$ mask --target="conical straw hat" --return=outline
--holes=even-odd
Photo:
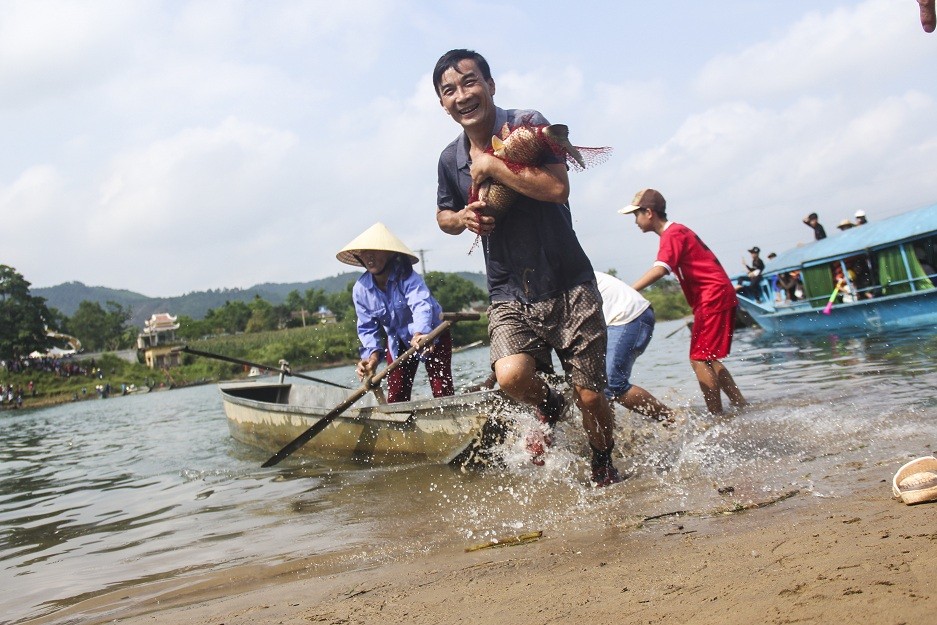
[[[347,244],[337,253],[336,258],[343,263],[356,266],[364,266],[355,256],[363,250],[379,250],[399,253],[407,257],[413,265],[420,260],[414,253],[381,222],[378,222]]]
[[[896,498],[900,498],[903,502],[910,505],[919,503],[930,502],[937,500],[937,459],[933,456],[924,456],[907,463],[899,469],[893,479],[893,493]]]

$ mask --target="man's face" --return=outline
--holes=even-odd
[[[454,120],[464,128],[483,127],[489,131],[494,124],[495,110],[493,99],[495,85],[493,80],[485,80],[481,71],[473,60],[466,59],[459,62],[457,69],[448,69],[441,75],[439,87],[440,104]]]

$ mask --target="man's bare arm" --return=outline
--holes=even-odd
[[[536,200],[564,204],[568,201],[570,188],[566,165],[559,163],[546,165],[539,167],[526,167],[517,172],[513,171],[500,159],[485,152],[476,156],[471,168],[473,184],[477,187],[490,178],[499,182],[526,196]]]

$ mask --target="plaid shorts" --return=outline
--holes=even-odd
[[[493,302],[488,311],[491,364],[504,357],[522,353],[534,356],[539,370],[552,371],[551,349],[556,351],[565,370],[574,385],[598,392],[604,391],[606,384],[606,361],[607,331],[602,309],[602,301],[595,281],[576,286],[557,297],[530,304],[514,301]]]

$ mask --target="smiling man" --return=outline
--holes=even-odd
[[[437,223],[444,232],[457,235],[467,230],[482,237],[490,301],[489,316],[490,358],[500,388],[511,397],[534,406],[545,428],[543,445],[552,440],[551,429],[564,413],[564,398],[537,376],[537,371],[551,368],[551,350],[555,350],[571,380],[592,450],[592,482],[601,487],[621,480],[611,458],[613,443],[613,414],[605,396],[606,328],[592,266],[574,233],[568,201],[569,184],[564,157],[551,155],[540,166],[511,167],[490,152],[492,136],[506,124],[511,130],[519,125],[541,126],[549,124],[537,110],[501,110],[493,102],[496,86],[485,58],[470,50],[451,50],[441,57],[434,68],[433,81],[441,106],[464,131],[442,151],[438,166]],[[517,191],[522,197],[497,219],[486,212],[486,202],[477,200],[477,188],[490,179]],[[542,463],[537,440],[527,439],[536,464]]]

